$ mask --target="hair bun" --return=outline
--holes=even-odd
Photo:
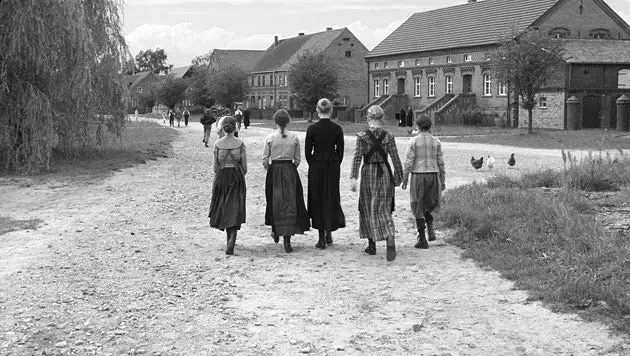
[[[329,113],[332,111],[332,104],[330,100],[326,98],[323,98],[318,101],[316,108],[317,111],[324,114]]]
[[[378,105],[372,105],[367,111],[367,118],[370,120],[382,120],[384,117],[384,112],[382,108]]]

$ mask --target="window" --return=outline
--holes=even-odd
[[[435,95],[435,77],[428,77],[428,96],[430,97],[434,97]]]
[[[419,66],[420,64],[420,60],[419,59],[415,59],[415,66]]]
[[[284,75],[285,79],[285,86],[288,86],[289,84],[288,79],[288,75],[286,74]]]
[[[384,62],[383,65],[384,68],[388,68],[388,62]]]
[[[546,109],[547,107],[547,102],[546,97],[542,96],[538,98],[538,105],[539,109]]]
[[[352,57],[352,55],[351,51],[345,51],[345,57],[348,58]]]
[[[453,78],[451,75],[447,75],[445,78],[445,93],[448,94],[452,94],[453,92]]]
[[[434,65],[434,59],[431,57],[428,58],[428,63],[432,65],[433,63]]]
[[[263,75],[262,78],[262,86],[266,86],[266,76]]]
[[[452,58],[451,56],[447,56],[446,59],[446,63],[452,63]]]
[[[375,80],[374,83],[374,97],[379,97],[380,95],[380,82],[377,80]]]
[[[404,67],[404,60],[399,60],[398,63],[398,67]]]
[[[484,58],[486,61],[490,61],[491,59],[492,58],[490,53],[486,52],[485,54],[484,52]]]
[[[570,35],[570,30],[566,28],[562,27],[556,27],[551,29],[548,33],[549,37],[553,38],[560,39],[568,38]]]
[[[383,79],[383,94],[388,95],[389,95],[389,86],[388,79]]]
[[[253,88],[254,84],[254,78],[252,75],[251,80],[251,85]]]
[[[498,85],[498,95],[501,96],[507,96],[507,86],[505,82],[499,82]]]
[[[261,86],[261,77],[259,76],[257,76],[257,86]]]
[[[269,76],[270,80],[270,85],[273,85],[274,80],[274,76],[273,74]]]
[[[342,39],[344,40],[342,41],[350,41],[350,38],[346,37]]]
[[[143,92],[143,88],[141,87],[137,87],[137,91],[138,93],[142,93]]]
[[[483,95],[486,96],[492,96],[491,87],[492,82],[491,77],[489,74],[484,74],[483,77]]]
[[[374,63],[374,69],[379,69],[379,63]]]
[[[414,96],[416,97],[420,97],[421,95],[421,78],[419,77],[415,77],[414,80]]]
[[[137,107],[138,105],[138,100],[139,99],[135,98],[131,100],[131,103],[132,107]]]
[[[465,54],[464,57],[464,62],[471,62],[472,60],[472,55],[470,54]]]
[[[610,32],[608,29],[600,28],[598,29],[594,29],[589,32],[589,36],[595,39],[606,39],[611,37]]]

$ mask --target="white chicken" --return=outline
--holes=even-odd
[[[493,156],[489,155],[488,156],[487,165],[488,169],[493,169],[495,165],[495,158]]]

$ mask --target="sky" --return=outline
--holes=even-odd
[[[467,0],[193,0],[125,0],[123,29],[131,53],[134,57],[140,50],[163,48],[167,55],[167,63],[176,67],[189,65],[194,57],[210,52],[214,49],[248,49],[265,50],[273,41],[275,35],[281,39],[294,37],[301,32],[308,34],[323,31],[329,26],[335,29],[348,27],[370,51],[414,13],[465,3]],[[607,4],[621,16],[626,22],[630,23],[630,0],[606,0]]]

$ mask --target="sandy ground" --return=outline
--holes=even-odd
[[[413,249],[415,239],[407,192],[397,189],[395,221],[398,232],[396,261],[387,263],[382,242],[375,257],[364,253],[365,242],[358,238],[358,194],[350,192],[348,179],[355,140],[347,135],[345,159],[342,168],[342,202],[349,226],[333,234],[335,244],[323,251],[315,249],[316,231],[293,238],[294,253],[285,255],[282,244],[274,244],[264,223],[264,170],[260,162],[263,138],[271,131],[253,126],[242,132],[249,154],[247,223],[238,234],[235,256],[225,256],[225,234],[208,226],[207,215],[212,184],[211,149],[203,147],[201,124],[193,123],[187,128],[179,128],[173,156],[120,171],[110,178],[91,182],[53,181],[32,185],[28,178],[0,181],[0,215],[18,219],[38,218],[46,222],[37,230],[12,232],[0,237],[0,355],[289,355],[293,354],[350,355],[630,355],[629,340],[613,335],[601,324],[584,322],[575,315],[552,313],[538,303],[530,303],[525,292],[516,290],[496,272],[479,269],[473,262],[460,259],[461,250],[444,242],[450,231],[438,231],[438,240],[427,250]],[[448,188],[484,179],[493,173],[485,167],[477,172],[469,165],[470,157],[492,154],[498,159],[495,170],[511,174],[563,165],[559,151],[453,143],[444,143]],[[506,162],[511,152],[516,152],[517,168],[508,170]],[[406,150],[407,138],[397,140],[401,157]],[[305,187],[307,163],[299,167]]]

